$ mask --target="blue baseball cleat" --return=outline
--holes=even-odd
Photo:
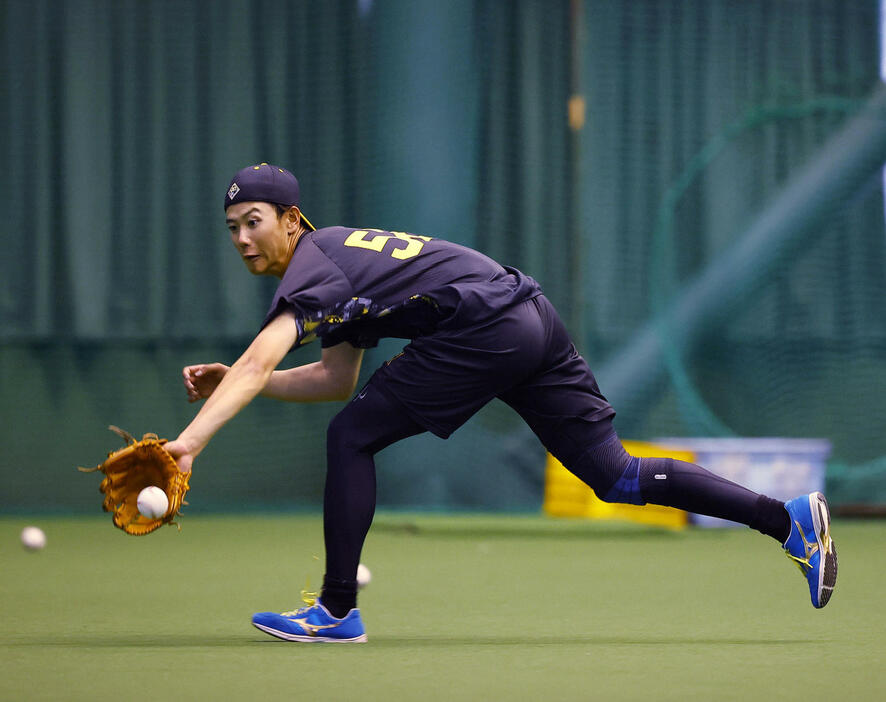
[[[837,575],[837,557],[834,543],[830,533],[830,517],[827,502],[823,494],[819,492],[815,492],[791,500],[784,504],[791,520],[791,532],[784,544],[786,555],[797,564],[809,583],[812,604],[817,608],[823,608],[828,602],[834,589]]]
[[[297,610],[278,614],[269,612],[258,613],[253,616],[252,622],[255,627],[275,637],[290,641],[306,642],[349,643],[363,643],[368,641],[360,615],[359,609],[351,609],[343,619],[334,618],[320,601],[308,601],[308,605]]]

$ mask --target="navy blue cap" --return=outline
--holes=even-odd
[[[255,201],[277,204],[287,207],[294,205],[299,205],[300,191],[298,182],[294,175],[285,169],[265,163],[246,167],[237,172],[229,184],[225,197],[225,211],[230,206],[237,203]],[[316,229],[302,213],[302,220],[311,231]]]

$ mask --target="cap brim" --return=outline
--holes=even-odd
[[[304,214],[303,212],[299,212],[302,220],[306,226],[310,231],[316,231],[315,227],[308,219]]]

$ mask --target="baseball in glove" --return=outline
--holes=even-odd
[[[139,442],[129,433],[111,425],[109,429],[126,440],[127,446],[110,453],[104,462],[93,468],[77,468],[83,472],[102,471],[106,476],[101,483],[100,490],[105,496],[103,507],[104,511],[112,512],[114,525],[130,535],[142,535],[150,533],[165,524],[173,524],[181,506],[186,503],[183,499],[189,488],[190,473],[180,471],[176,462],[163,446],[168,440],[159,438],[156,434],[146,433]],[[137,502],[138,494],[147,486],[157,486],[165,492],[168,498],[169,506],[164,516],[154,519],[146,517],[139,512]]]

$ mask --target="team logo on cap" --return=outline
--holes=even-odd
[[[234,198],[240,190],[240,189],[236,183],[233,183],[228,191],[228,195],[229,199],[233,200]]]

